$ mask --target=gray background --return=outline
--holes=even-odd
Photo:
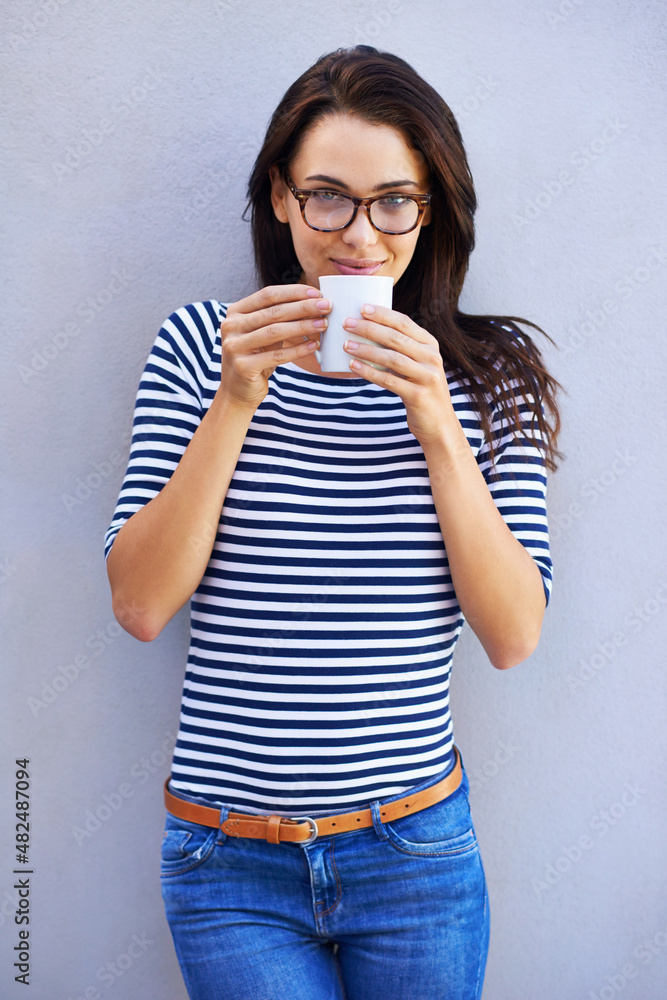
[[[248,225],[241,220],[247,175],[271,112],[289,84],[322,53],[364,41],[402,55],[432,82],[459,115],[479,195],[478,239],[462,304],[472,312],[508,312],[535,320],[559,342],[545,356],[569,394],[563,399],[565,463],[551,481],[549,500],[557,578],[539,649],[527,662],[505,673],[493,670],[469,631],[457,651],[453,685],[455,731],[471,779],[473,811],[488,875],[493,927],[484,1000],[663,1000],[667,981],[665,656],[664,433],[664,264],[664,4],[618,0],[440,0],[356,2],[129,0],[111,5],[91,0],[38,0],[6,5],[2,17],[7,102],[4,183],[8,200],[1,370],[5,433],[0,581],[3,653],[2,798],[12,804],[15,757],[31,757],[33,814],[32,1000],[88,998],[184,1000],[185,995],[162,910],[157,867],[163,817],[161,790],[176,729],[187,638],[187,616],[182,612],[153,644],[141,645],[114,624],[101,548],[124,471],[135,388],[162,319],[182,304],[211,296],[231,301],[254,290]],[[0,996],[28,996],[13,980],[14,909],[11,807],[4,808],[0,852]]]

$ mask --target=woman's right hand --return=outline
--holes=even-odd
[[[116,618],[128,632],[143,641],[151,641],[191,596],[202,580],[217,535],[221,511],[254,411],[268,391],[268,378],[277,365],[307,356],[316,348],[321,330],[313,324],[330,310],[329,304],[320,310],[321,292],[304,284],[267,287],[231,305],[221,325],[222,351],[221,384],[165,487],[128,519],[118,534],[107,561]]]
[[[330,303],[323,299],[319,290],[304,284],[290,284],[266,287],[228,306],[226,316],[221,325],[221,383],[218,392],[226,401],[255,409],[267,394],[269,377],[278,365],[308,356],[319,346],[319,339],[327,324],[326,315],[331,309]]]

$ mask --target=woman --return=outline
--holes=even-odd
[[[496,668],[506,669],[528,657],[537,644],[551,580],[544,500],[546,467],[555,464],[556,388],[531,340],[514,318],[464,315],[457,304],[473,243],[474,192],[457,124],[439,95],[399,58],[362,46],[325,55],[289,89],[272,118],[248,186],[260,290],[235,303],[201,302],[174,313],[159,333],[139,389],[130,463],[106,545],[116,618],[137,639],[151,640],[191,597],[192,631],[180,726],[166,799],[168,809],[162,861],[165,908],[191,998],[341,998],[352,1000],[468,1000],[481,994],[488,942],[488,908],[484,876],[468,806],[468,784],[452,735],[447,693],[452,653],[465,616]],[[315,353],[331,306],[318,292],[319,275],[359,272],[394,278],[394,309],[372,308],[347,323],[349,371],[322,374]],[[335,224],[321,207],[336,205]]]

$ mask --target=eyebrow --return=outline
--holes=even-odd
[[[371,190],[377,192],[407,185],[415,187],[419,186],[416,182],[408,179],[395,180],[397,181],[386,182],[378,185]],[[318,174],[307,177],[305,181],[319,181],[337,186],[349,190],[349,187],[343,182],[338,179],[326,175]]]

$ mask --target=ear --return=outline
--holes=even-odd
[[[271,200],[275,215],[278,220],[283,223],[288,223],[289,219],[285,205],[286,200],[290,193],[285,183],[280,170],[277,165],[272,165],[269,170],[269,175],[271,182]]]

